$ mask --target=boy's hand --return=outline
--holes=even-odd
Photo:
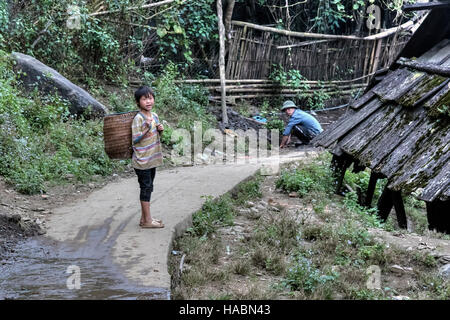
[[[163,132],[164,128],[162,124],[158,124],[157,126],[157,130],[161,132],[162,130]]]
[[[151,121],[149,120],[147,121],[145,121],[143,125],[145,126],[143,127],[147,127],[150,128],[151,126]]]

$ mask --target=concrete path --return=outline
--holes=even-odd
[[[136,178],[122,179],[93,192],[88,198],[72,205],[56,209],[47,223],[48,229],[46,237],[52,240],[81,245],[85,244],[94,238],[98,245],[99,250],[109,250],[109,256],[126,278],[139,285],[170,291],[170,277],[167,264],[173,238],[184,232],[191,222],[192,213],[200,209],[205,200],[201,196],[208,195],[215,197],[222,195],[253,174],[263,166],[269,168],[280,162],[294,161],[305,157],[305,152],[296,152],[268,160],[258,164],[209,165],[177,168],[157,171],[151,205],[152,216],[163,220],[166,228],[158,229],[143,229],[138,226],[140,217],[139,186]],[[105,247],[104,243],[111,244]]]

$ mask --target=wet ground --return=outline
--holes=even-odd
[[[163,300],[170,299],[170,293],[166,290],[139,286],[137,283],[133,283],[124,277],[120,269],[111,259],[111,247],[113,239],[104,242],[108,228],[106,226],[98,229],[90,230],[87,241],[82,245],[76,243],[52,241],[43,237],[33,237],[19,241],[14,248],[1,263],[0,280],[0,299],[104,299]]]
[[[145,287],[131,281],[125,277],[117,265],[111,259],[112,239],[105,239],[110,225],[107,220],[101,227],[90,230],[87,235],[87,241],[82,244],[75,242],[56,242],[40,234],[41,227],[34,222],[36,218],[47,220],[53,209],[69,201],[79,201],[87,196],[93,188],[78,188],[74,186],[68,186],[53,191],[44,201],[40,195],[32,196],[21,195],[0,180],[0,299],[18,299],[22,300],[31,299],[91,299],[170,299],[170,292],[156,288]],[[47,217],[43,217],[42,212],[46,213]],[[82,270],[78,275],[77,270]]]

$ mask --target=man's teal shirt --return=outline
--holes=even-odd
[[[294,125],[298,125],[305,129],[314,133],[314,134],[318,134],[322,132],[323,130],[319,122],[311,115],[299,109],[296,109],[290,118],[288,124],[282,134],[286,136],[290,134],[292,129]]]

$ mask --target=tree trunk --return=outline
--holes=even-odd
[[[221,92],[222,118],[223,124],[227,124],[228,120],[226,104],[226,91],[225,87],[226,83],[225,74],[225,30],[223,22],[223,17],[222,0],[217,0],[217,12],[218,18],[219,40],[220,44],[219,65],[220,76]]]

